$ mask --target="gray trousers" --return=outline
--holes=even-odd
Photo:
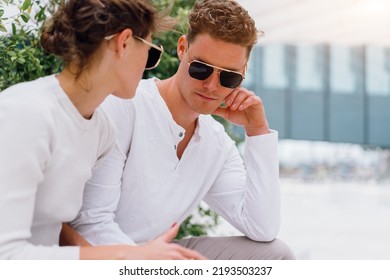
[[[187,248],[192,249],[197,251],[210,260],[290,260],[295,259],[295,255],[287,245],[283,241],[276,239],[270,242],[256,242],[244,236],[233,236],[229,237],[196,237],[179,240],[174,240],[173,242]]]

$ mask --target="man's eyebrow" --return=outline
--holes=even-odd
[[[200,58],[195,56],[195,57],[190,60],[190,61],[193,60],[197,60],[201,62],[203,62],[210,65],[220,68],[224,68],[223,69],[232,71],[239,72],[245,67],[245,65],[240,69],[225,67],[217,65],[214,64],[204,60]]]

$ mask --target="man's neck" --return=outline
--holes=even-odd
[[[175,80],[175,76],[174,76],[166,80],[156,81],[157,87],[168,108],[170,111],[172,116],[176,123],[185,129],[185,134],[184,138],[180,142],[177,147],[177,156],[180,160],[182,156],[191,139],[194,134],[199,114],[195,112],[187,105],[183,99],[179,89]]]
[[[199,113],[193,111],[185,102],[175,81],[176,75],[166,80],[156,81],[157,87],[160,93],[172,115],[173,118],[178,125],[182,126],[185,130],[189,132],[194,131]]]

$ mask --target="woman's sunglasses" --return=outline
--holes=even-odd
[[[137,36],[132,36],[136,39],[139,40],[144,43],[151,47],[149,50],[148,54],[148,58],[146,63],[145,70],[150,70],[156,68],[160,62],[163,51],[163,49],[162,44],[158,46],[142,38]],[[116,34],[105,37],[104,39],[108,41],[115,37],[118,34]]]
[[[160,62],[162,54],[163,54],[163,46],[161,45],[158,46],[152,43],[147,41],[142,38],[137,36],[132,36],[135,38],[150,46],[151,47],[149,50],[148,55],[148,59],[145,68],[146,70],[150,70],[156,68]]]
[[[189,75],[193,78],[199,80],[204,80],[211,76],[215,69],[219,74],[219,78],[221,86],[233,89],[238,87],[245,78],[241,73],[234,71],[215,66],[197,60],[193,60],[190,62],[188,62],[189,66]]]

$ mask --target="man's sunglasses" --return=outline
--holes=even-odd
[[[146,63],[145,70],[150,70],[156,68],[160,62],[163,51],[163,49],[162,44],[158,46],[142,38],[137,36],[132,36],[136,39],[139,40],[144,43],[151,47],[149,50],[148,54],[148,58]],[[110,40],[118,34],[116,34],[105,37],[104,39],[108,41],[109,40]]]
[[[188,62],[189,66],[189,75],[193,78],[199,80],[204,80],[211,76],[215,69],[219,74],[219,78],[221,86],[233,89],[238,87],[244,79],[246,77],[239,72],[234,71],[215,66],[197,60],[193,60],[190,62]]]

